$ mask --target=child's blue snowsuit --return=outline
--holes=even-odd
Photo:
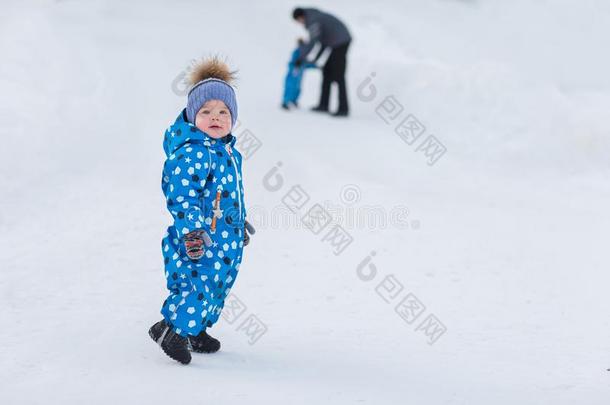
[[[296,104],[300,95],[302,78],[303,78],[303,73],[306,68],[312,68],[317,66],[312,63],[306,63],[297,68],[295,64],[300,55],[300,47],[293,51],[290,61],[288,64],[288,71],[285,78],[283,104],[293,103]]]
[[[163,168],[162,189],[174,221],[162,241],[162,249],[165,262],[165,274],[170,295],[164,303],[161,312],[167,322],[182,336],[197,335],[207,327],[212,326],[218,319],[226,298],[237,276],[242,257],[245,215],[241,170],[242,158],[239,152],[232,147],[237,140],[231,134],[222,139],[213,139],[187,121],[184,110],[165,133],[163,148],[167,157]],[[200,260],[191,260],[186,254],[183,236],[194,230],[205,230],[213,241],[212,247],[206,247],[204,255]]]

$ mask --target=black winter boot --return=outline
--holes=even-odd
[[[149,330],[149,335],[161,348],[169,357],[183,364],[189,364],[191,360],[191,355],[188,349],[188,338],[179,335],[174,332],[170,326],[168,326],[165,320],[161,320],[152,326]]]
[[[216,339],[207,334],[204,329],[197,337],[189,336],[189,340],[191,347],[194,352],[201,353],[212,353],[217,352],[220,348],[220,342]]]
[[[318,106],[313,107],[312,106],[311,111],[316,112],[329,112],[328,107],[324,106],[322,106],[318,105]]]

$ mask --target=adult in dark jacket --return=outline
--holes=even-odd
[[[319,58],[326,48],[331,48],[330,54],[323,68],[323,78],[319,105],[312,110],[322,112],[328,112],[331,83],[336,82],[339,90],[339,107],[333,116],[347,116],[349,112],[345,75],[346,67],[346,56],[352,38],[346,26],[336,17],[313,8],[294,8],[293,15],[294,19],[305,26],[309,33],[309,42],[302,48],[300,56],[297,62],[297,66],[306,62],[306,57],[318,42],[321,47],[313,60],[314,64]]]

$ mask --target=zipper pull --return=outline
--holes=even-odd
[[[214,205],[212,222],[211,227],[211,233],[215,233],[216,229],[216,225],[217,219],[222,218],[222,211],[220,208],[220,200],[222,196],[220,188],[217,192]]]

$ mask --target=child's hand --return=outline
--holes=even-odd
[[[246,246],[249,244],[250,240],[250,234],[254,235],[256,231],[254,227],[247,221],[245,221],[244,236],[244,246]]]
[[[203,256],[204,252],[204,245],[208,247],[212,245],[212,241],[206,232],[202,230],[197,230],[189,233],[184,236],[184,242],[187,256],[193,260],[198,260]]]

